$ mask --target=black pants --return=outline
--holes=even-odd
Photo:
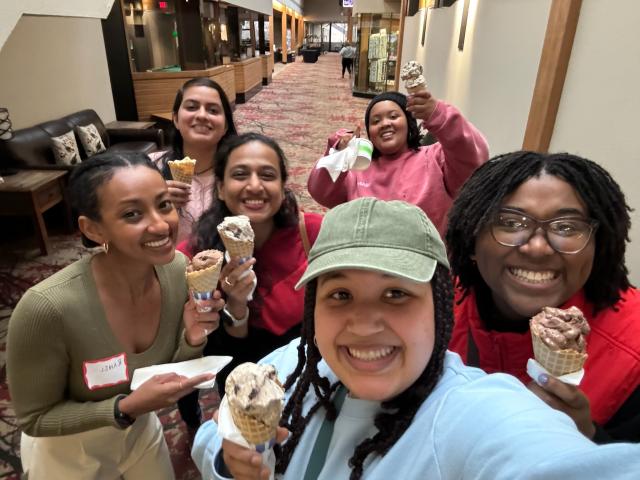
[[[351,58],[342,58],[342,77],[344,77],[345,70],[345,68],[348,72],[350,76],[352,71],[353,59]]]
[[[265,330],[250,327],[248,336],[241,339],[228,335],[222,326],[210,334],[203,353],[204,356],[217,355],[230,355],[234,359],[216,375],[216,384],[221,398],[224,394],[224,388],[226,379],[229,373],[238,365],[245,362],[256,362],[274,350],[288,343],[293,339],[300,336],[301,326],[300,324],[279,336]],[[196,390],[182,398],[178,402],[178,408],[182,418],[189,427],[196,429],[201,425],[201,412],[198,399],[200,390]]]

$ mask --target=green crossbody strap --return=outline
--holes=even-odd
[[[325,417],[315,442],[307,468],[305,473],[304,480],[316,480],[321,472],[325,462],[331,438],[333,433],[335,421],[328,421]],[[336,413],[339,413],[347,394],[347,390],[342,384],[337,390],[334,396],[333,403],[336,409]]]

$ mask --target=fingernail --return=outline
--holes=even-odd
[[[541,385],[546,385],[549,379],[548,375],[543,373],[538,376],[538,384]]]

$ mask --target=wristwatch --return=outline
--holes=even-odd
[[[229,311],[226,306],[222,310],[225,315],[224,320],[228,326],[237,327],[245,325],[247,323],[249,315],[249,309],[247,306],[245,315],[239,319],[235,318]]]
[[[119,402],[128,395],[122,394],[116,398],[114,405],[114,415],[116,422],[120,428],[125,429],[132,425],[135,421],[135,419],[129,415],[120,411],[119,406]]]

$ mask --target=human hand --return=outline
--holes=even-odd
[[[236,480],[268,480],[270,476],[270,472],[268,467],[262,464],[262,455],[258,452],[242,446],[225,439],[223,439],[222,445],[223,455],[223,459],[228,470]],[[281,443],[289,436],[289,431],[282,427],[277,427],[276,438],[276,443]],[[218,419],[218,411],[215,411],[212,419],[217,423]]]
[[[211,300],[199,300],[201,306],[209,306],[212,310],[208,312],[201,312],[197,310],[195,302],[190,296],[188,302],[184,304],[183,313],[183,321],[185,329],[185,339],[190,346],[200,345],[208,335],[210,333],[218,328],[220,318],[219,311],[224,307],[225,303],[221,296],[220,291],[216,290]]]
[[[354,131],[345,131],[345,133],[341,134],[338,142],[335,147],[336,150],[343,150],[351,140],[353,138],[359,138],[360,136],[361,130],[360,126],[357,126]]]
[[[121,400],[118,406],[120,411],[134,418],[145,413],[168,407],[173,405],[181,398],[185,395],[193,391],[196,385],[214,378],[214,374],[207,373],[195,376],[190,378],[173,373],[166,373],[153,376],[138,388]]]
[[[190,199],[191,191],[191,186],[186,183],[173,180],[166,180],[167,185],[170,199],[176,208],[180,208],[187,204]]]
[[[595,434],[595,426],[591,417],[589,400],[583,392],[576,386],[565,383],[549,375],[543,374],[538,377],[538,382],[531,382],[526,386],[547,404],[553,408],[563,412],[572,418],[576,425],[579,431],[589,438],[593,438]]]
[[[244,316],[244,308],[247,304],[247,298],[252,291],[255,278],[256,280],[255,272],[251,269],[256,262],[256,258],[251,258],[240,264],[240,258],[232,258],[222,269],[220,277],[221,279],[220,285],[227,298],[227,307],[235,317],[238,313],[237,318]]]
[[[426,90],[421,90],[408,96],[407,105],[407,110],[418,120],[427,121],[435,110],[438,101]]]

